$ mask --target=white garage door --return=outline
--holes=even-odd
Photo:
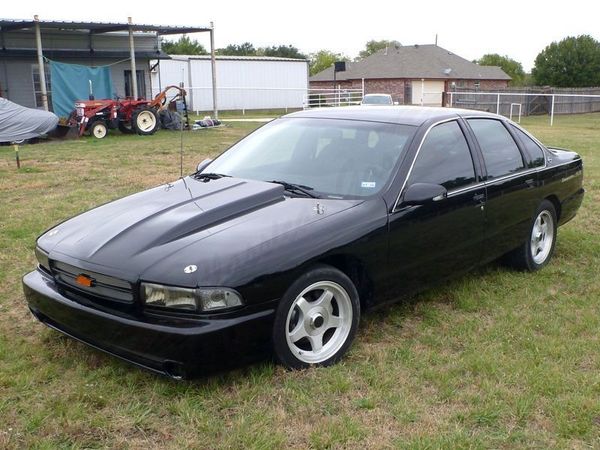
[[[419,80],[414,80],[412,83],[412,104],[431,106],[442,106],[442,95],[445,85],[445,81]]]

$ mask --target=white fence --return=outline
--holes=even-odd
[[[453,107],[488,111],[507,116],[513,118],[513,113],[518,113],[518,121],[522,115],[549,114],[551,127],[554,122],[555,114],[570,114],[600,112],[600,94],[552,93],[504,92],[477,92],[447,92],[448,106]]]
[[[364,91],[362,88],[356,89],[330,88],[332,89],[320,88],[307,89],[306,91],[303,102],[304,109],[319,107],[347,106],[360,104],[364,95]]]

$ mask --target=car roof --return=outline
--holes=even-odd
[[[430,120],[442,120],[462,116],[477,116],[498,118],[502,117],[495,114],[473,110],[440,107],[381,105],[383,106],[375,106],[371,105],[367,106],[358,105],[355,106],[315,108],[296,112],[283,116],[285,118],[307,118],[330,119],[341,119],[380,122],[392,123],[419,126]]]

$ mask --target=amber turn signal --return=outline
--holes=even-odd
[[[93,286],[94,280],[88,276],[83,274],[81,274],[77,276],[75,281],[82,286],[91,287]]]

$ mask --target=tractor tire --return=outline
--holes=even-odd
[[[137,134],[142,135],[152,135],[158,130],[159,126],[159,119],[157,114],[155,110],[151,108],[147,107],[142,107],[135,110],[132,116],[132,124],[133,128]]]
[[[108,133],[108,128],[106,124],[103,120],[98,120],[93,122],[91,126],[89,128],[90,135],[93,136],[98,139],[102,139],[105,138]]]
[[[133,128],[132,124],[129,122],[119,121],[118,126],[119,130],[124,134],[132,134],[136,132]]]

